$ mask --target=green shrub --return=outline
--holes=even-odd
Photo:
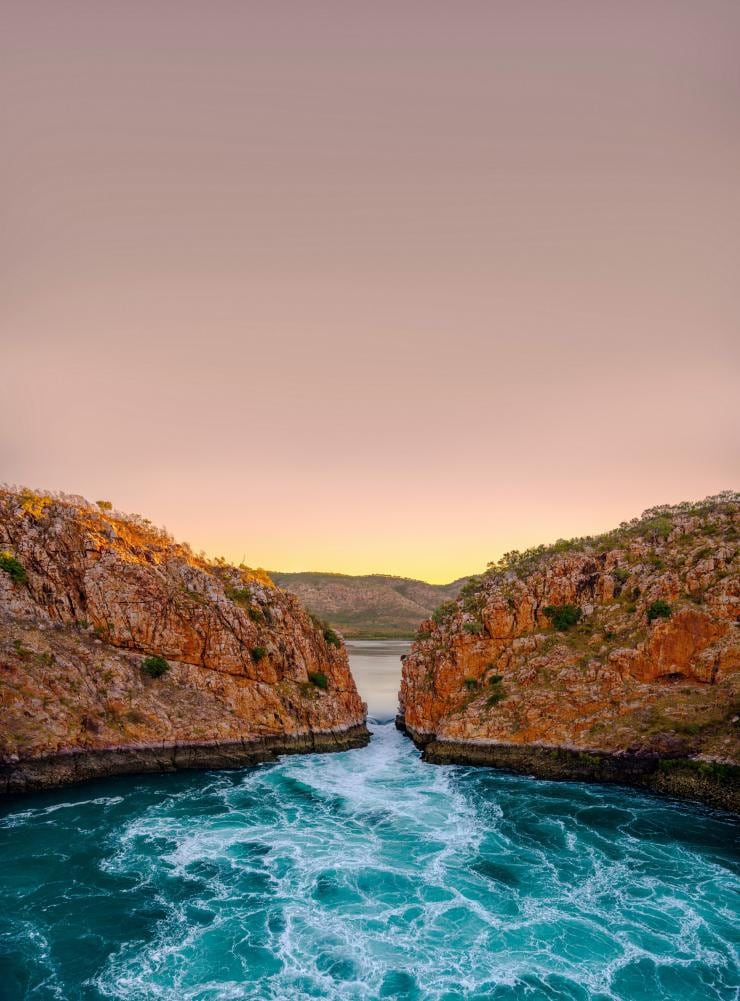
[[[484,599],[482,593],[476,593],[472,595],[465,596],[461,599],[464,611],[474,616],[478,616],[484,603]]]
[[[704,728],[705,724],[699,723],[686,723],[677,725],[675,728],[678,732],[684,733],[688,735],[698,735]]]
[[[10,575],[11,579],[17,583],[21,583],[25,582],[27,577],[25,569],[19,561],[8,552],[2,552],[0,555],[0,568]]]
[[[328,679],[325,673],[319,672],[308,672],[308,678],[311,684],[316,687],[325,690],[328,688]]]
[[[487,707],[492,707],[496,705],[506,698],[506,694],[503,687],[497,687],[489,696],[486,701]]]
[[[256,646],[251,649],[250,653],[253,661],[257,663],[267,656],[267,649],[263,646]]]
[[[475,635],[480,635],[483,631],[483,625],[479,622],[466,622],[463,626],[464,632]]]
[[[235,603],[246,607],[250,606],[252,598],[251,590],[244,588],[239,588],[228,586],[225,589],[226,596]]]
[[[104,511],[111,511],[113,506],[111,501],[105,500],[99,500],[95,502],[99,508]]]
[[[158,655],[148,657],[143,660],[141,666],[142,673],[151,678],[159,678],[170,670],[170,666],[166,659]]]
[[[464,684],[467,689],[472,691],[478,689],[478,681],[474,678],[468,677],[464,679]]]
[[[457,610],[457,605],[455,601],[445,601],[436,608],[434,610],[431,617],[435,624],[441,624],[444,620],[452,615]]]
[[[582,617],[582,610],[576,606],[569,604],[559,606],[548,606],[543,609],[544,614],[549,618],[557,630],[563,632],[568,631],[573,625],[577,624]]]
[[[495,674],[490,676],[487,683],[491,686],[495,686],[502,682],[503,676],[499,674]]]
[[[614,580],[618,583],[622,585],[627,581],[630,575],[628,569],[621,567],[616,567],[612,572],[612,576]]]
[[[665,539],[670,535],[673,526],[670,517],[660,516],[647,521],[644,526],[644,529],[647,533],[652,534],[655,539]]]
[[[672,607],[665,601],[660,599],[651,603],[646,612],[647,616],[648,622],[652,622],[658,618],[669,618],[672,613]]]
[[[341,647],[341,640],[340,638],[333,628],[328,626],[323,629],[323,639],[329,644],[339,648]]]
[[[21,495],[21,507],[24,512],[32,517],[36,520],[40,519],[46,507],[52,504],[52,498],[47,496],[36,494],[29,490],[24,490]]]
[[[309,610],[308,614],[315,628],[321,632],[323,637],[326,642],[339,648],[342,644],[341,638],[325,619],[323,619]]]

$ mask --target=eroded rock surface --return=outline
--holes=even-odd
[[[628,778],[628,757],[664,779],[684,761],[734,791],[720,803],[737,809],[738,721],[740,714],[740,578],[737,571],[738,495],[727,493],[697,504],[658,508],[602,537],[562,542],[522,554],[510,554],[423,624],[403,667],[400,720],[431,760],[484,762],[543,773],[541,748],[557,749],[586,766],[592,756],[592,772],[604,774],[604,754],[621,755],[623,777]],[[563,777],[587,777],[582,766],[576,775],[562,767]],[[618,766],[609,779],[620,780]]]
[[[306,613],[295,598],[276,588],[265,574],[200,558],[140,517],[128,517],[75,498],[55,498],[24,491],[0,490],[0,791],[17,791],[114,771],[149,770],[245,763],[285,750],[332,749],[366,743],[365,708],[357,692],[341,640]],[[170,667],[161,677],[149,677],[141,669],[148,657],[162,657]]]

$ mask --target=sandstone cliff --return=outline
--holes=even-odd
[[[265,574],[200,558],[143,519],[112,512],[104,501],[99,507],[76,498],[56,498],[25,491],[1,489],[0,504],[0,791],[19,791],[112,772],[237,765],[269,757],[279,751],[341,748],[366,743],[365,710],[356,690],[341,641],[306,613],[295,598],[278,589]]]
[[[700,503],[657,508],[601,537],[575,540],[508,556],[466,586],[457,601],[445,604],[422,625],[403,668],[399,722],[424,749],[428,760],[488,763],[549,776],[627,781],[703,798],[739,810],[738,786],[740,693],[740,579],[737,568],[738,495],[727,493]]]

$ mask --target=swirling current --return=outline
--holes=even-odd
[[[371,1001],[387,998],[441,1001],[729,1001],[738,997],[738,821],[722,814],[613,787],[538,781],[484,769],[425,765],[410,742],[387,722],[374,724],[370,747],[334,755],[295,756],[240,772],[189,773],[102,781],[6,804],[0,813],[0,997],[4,1000],[226,1001],[232,999]]]

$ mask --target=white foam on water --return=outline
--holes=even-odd
[[[92,805],[97,806],[110,806],[123,802],[123,796],[101,797],[93,799],[80,800],[49,805],[45,807],[28,809],[11,813],[4,817],[0,818],[0,828],[12,828],[25,825],[30,821],[35,821],[61,810],[74,809]]]
[[[411,997],[404,985],[415,984],[422,1001],[490,995],[495,985],[521,991],[534,1001],[559,995],[547,986],[554,973],[600,1001],[625,1001],[619,979],[643,960],[690,977],[701,963],[709,998],[727,1001],[738,965],[733,943],[717,929],[736,917],[730,894],[740,881],[700,849],[635,837],[629,827],[654,801],[614,790],[576,787],[578,800],[570,804],[568,787],[462,768],[425,765],[411,743],[391,725],[376,725],[370,747],[333,755],[284,756],[278,763],[236,773],[214,773],[133,807],[124,822],[106,831],[101,870],[146,893],[163,911],[145,940],[123,937],[89,985],[102,997],[130,1001],[218,1001],[222,999],[372,1001],[382,996]],[[659,986],[647,1001],[684,1001]],[[90,800],[88,806],[122,802],[123,796]],[[37,822],[43,811],[27,811],[26,824]]]

